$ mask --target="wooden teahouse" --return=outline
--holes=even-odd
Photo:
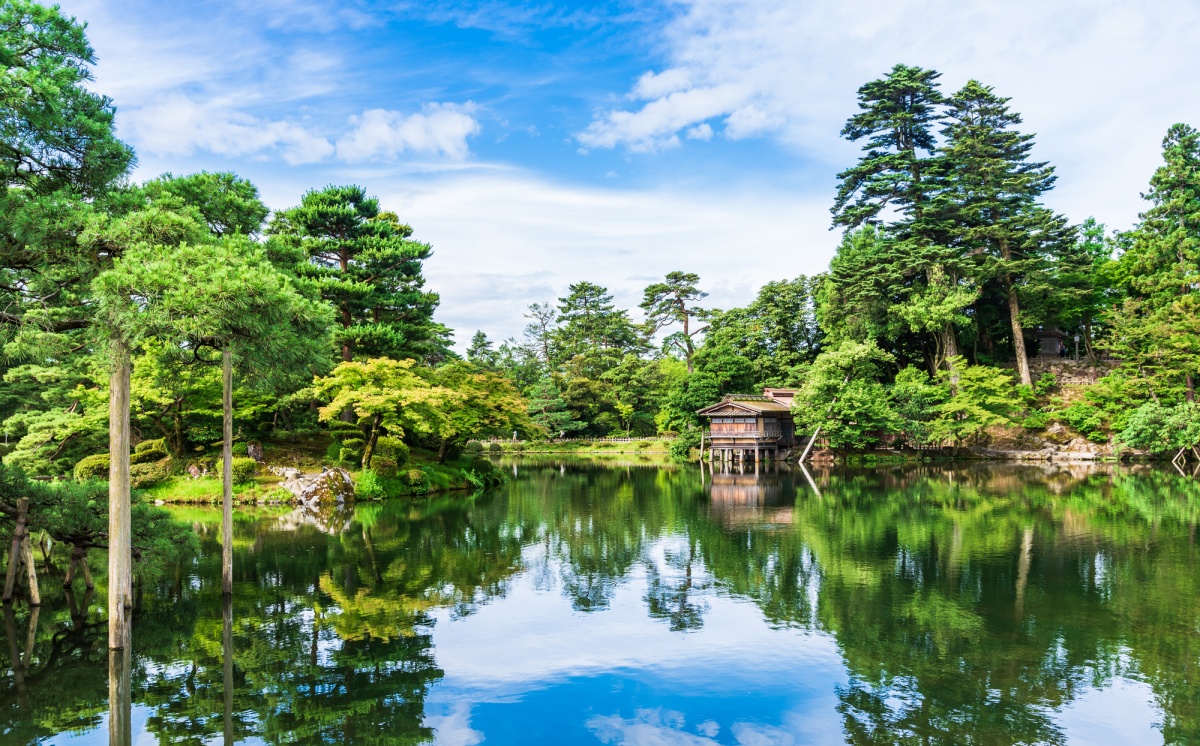
[[[781,451],[795,445],[796,440],[791,407],[796,390],[767,388],[762,395],[728,394],[718,403],[697,411],[698,415],[709,420],[709,428],[702,436],[701,448],[702,458],[707,449],[710,460],[728,461],[753,459],[757,462],[765,458],[777,459]]]

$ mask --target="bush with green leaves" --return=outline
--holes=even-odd
[[[1057,376],[1053,373],[1048,373],[1040,375],[1034,384],[1034,393],[1039,397],[1044,397],[1049,395],[1058,385]]]
[[[387,497],[383,482],[379,474],[374,469],[363,469],[357,476],[355,482],[355,494],[357,498],[365,500],[379,500]]]
[[[248,444],[243,441],[232,443],[231,451],[234,456],[247,456],[248,452]]]
[[[1200,405],[1186,402],[1171,406],[1165,406],[1157,402],[1146,402],[1131,413],[1126,426],[1117,437],[1120,444],[1131,448],[1148,451],[1156,456],[1172,456],[1180,449],[1193,447],[1200,442]]]
[[[108,479],[110,467],[110,460],[108,452],[89,456],[82,459],[75,465],[73,473],[76,481],[84,481],[95,478]]]
[[[484,447],[482,443],[478,441],[472,440],[467,443],[464,448],[464,453],[472,457],[476,457],[484,452]]]
[[[416,494],[424,494],[428,492],[430,485],[429,479],[425,472],[420,469],[414,469],[407,470],[405,477],[406,481],[411,493]]]
[[[477,488],[490,488],[504,484],[507,480],[507,475],[499,469],[487,458],[479,457],[472,460],[465,474],[468,481]]]
[[[254,459],[247,457],[233,457],[231,464],[233,483],[243,483],[251,481],[255,475],[259,464]],[[218,476],[223,468],[223,460],[219,460],[216,465]]]
[[[668,450],[670,458],[673,460],[682,462],[690,459],[692,450],[699,448],[702,430],[696,428],[690,428],[682,431],[679,437],[672,441]]]
[[[931,426],[931,434],[935,439],[953,442],[957,445],[979,442],[987,428],[1012,424],[1012,416],[1020,404],[1010,372],[985,366],[967,366],[961,357],[952,361],[953,371],[941,371],[940,376],[952,390],[949,399],[937,409],[938,415]]]
[[[503,451],[502,446],[497,442],[491,442],[488,446],[488,452],[494,455],[500,455]]]
[[[1087,401],[1077,401],[1055,413],[1058,418],[1090,440],[1097,442],[1104,442],[1108,441],[1105,413],[1098,407]]]
[[[934,381],[925,370],[912,366],[908,366],[898,372],[889,391],[892,408],[898,418],[898,426],[905,434],[907,442],[921,444],[931,442],[931,422],[936,418],[938,409],[949,398],[949,390],[946,385]]]
[[[377,440],[374,456],[390,459],[394,462],[394,469],[401,469],[408,463],[410,456],[410,447],[400,438],[389,436],[380,436]]]
[[[145,488],[163,481],[172,475],[172,462],[169,458],[154,461],[132,464],[130,468],[130,486],[135,489]]]

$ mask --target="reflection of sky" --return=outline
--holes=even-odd
[[[639,565],[618,585],[607,608],[591,612],[575,611],[559,586],[545,581],[568,571],[552,558],[548,573],[541,569],[547,560],[539,545],[527,550],[523,564],[532,570],[514,577],[508,593],[464,617],[452,618],[448,611],[438,612],[433,632],[436,659],[446,676],[432,688],[426,703],[426,724],[435,729],[439,746],[470,746],[481,743],[591,743],[638,746],[686,746],[706,744],[835,744],[845,742],[835,687],[848,679],[835,638],[822,632],[770,627],[756,606],[712,587],[712,578],[701,568],[693,568],[694,598],[707,606],[701,629],[684,633],[671,631],[666,620],[650,618],[645,601],[649,586],[646,568]],[[1071,744],[1162,744],[1161,716],[1148,685],[1118,677],[1105,689],[1087,688],[1052,718]],[[662,561],[674,544],[669,538],[646,551],[663,576],[679,579]]]
[[[708,744],[841,743],[842,735],[834,687],[846,680],[839,652],[829,635],[769,627],[756,606],[716,592],[696,591],[708,605],[701,630],[673,633],[665,620],[649,618],[645,599],[648,588],[646,573],[640,566],[617,588],[607,609],[588,613],[574,611],[560,589],[534,582],[534,572],[516,577],[507,596],[466,617],[452,620],[447,612],[440,614],[434,629],[435,656],[446,677],[433,688],[427,701],[427,723],[438,729],[438,744],[515,743]],[[693,575],[696,586],[708,580],[702,569]],[[543,558],[527,555],[527,566],[540,564]]]

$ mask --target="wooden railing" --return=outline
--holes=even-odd
[[[782,438],[784,434],[780,431],[719,431],[715,433],[707,430],[704,434],[706,438],[711,439],[715,438],[720,439],[745,438]]]

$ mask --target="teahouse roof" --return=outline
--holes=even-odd
[[[791,409],[789,405],[766,396],[734,394],[728,394],[718,403],[701,409],[696,412],[700,416],[709,416],[749,414],[755,415],[766,414],[790,413]]]

